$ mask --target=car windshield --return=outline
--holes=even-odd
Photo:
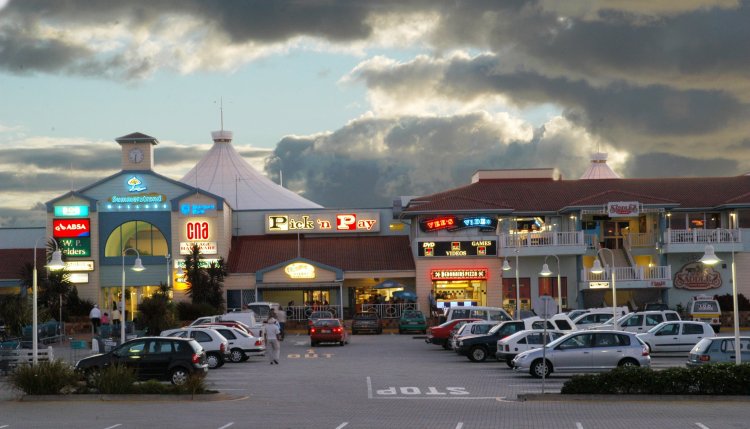
[[[502,328],[505,324],[506,323],[499,323],[501,324],[494,325],[488,332],[489,334],[493,334],[495,333]]]
[[[419,318],[423,317],[423,316],[421,311],[411,310],[407,310],[403,313],[403,317],[408,318]]]
[[[331,312],[327,311],[318,311],[311,313],[310,319],[330,318],[333,318],[333,314]]]
[[[318,319],[314,324],[314,326],[319,327],[340,326],[340,321],[337,319]]]
[[[546,347],[549,348],[553,348],[557,346],[559,344],[564,341],[568,338],[573,335],[576,335],[573,333],[569,334],[567,334],[560,337],[548,343]]]
[[[622,325],[625,321],[632,317],[636,313],[630,313],[626,315],[621,317],[617,320],[618,325]],[[606,320],[608,321],[603,322],[603,324],[608,325],[612,325],[613,323],[613,318],[610,318]]]
[[[373,320],[378,318],[377,314],[373,313],[359,313],[355,315],[355,319],[366,320]]]

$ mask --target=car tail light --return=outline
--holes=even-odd
[[[199,364],[200,362],[200,355],[195,353],[192,356],[191,362],[194,364]]]
[[[316,328],[311,328],[310,331],[311,334],[316,332]]]
[[[224,343],[221,343],[220,346],[220,352],[223,353],[225,352],[226,348]]]
[[[642,349],[642,356],[649,356],[649,348],[647,346],[643,346]]]
[[[260,339],[256,339],[255,345],[258,346],[264,345],[263,344],[263,343],[262,339],[258,338]]]
[[[340,333],[342,332],[342,328],[340,327],[335,327],[337,328],[333,328],[333,332],[336,333]]]
[[[505,350],[506,352],[509,351],[509,346],[507,343],[505,346]]]
[[[707,362],[710,361],[710,356],[708,355],[699,355],[699,361],[703,362]]]

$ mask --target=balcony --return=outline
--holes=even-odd
[[[503,257],[514,255],[517,248],[519,256],[542,256],[550,254],[561,255],[577,255],[586,253],[587,245],[583,231],[561,232],[544,231],[540,232],[519,233],[509,234],[504,233],[499,235],[499,255]]]
[[[673,284],[671,272],[671,266],[658,266],[648,267],[639,266],[635,267],[615,267],[614,271],[617,289],[630,289],[634,288],[638,289],[649,288],[671,288]],[[603,283],[610,283],[612,270],[610,267],[606,267],[604,272],[599,274],[592,273],[587,269],[581,270],[581,280],[585,282],[584,287],[589,289],[608,288],[611,286],[609,285],[604,286]]]
[[[730,252],[734,250],[736,252],[744,251],[744,246],[740,229],[689,229],[685,230],[677,229],[667,229],[664,233],[664,253],[703,253],[706,245],[713,245],[716,252]]]

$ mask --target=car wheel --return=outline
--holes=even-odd
[[[340,346],[344,346],[345,342],[344,341],[340,341],[339,344]]]
[[[316,342],[311,340],[310,345],[312,347],[316,346],[317,344]]]
[[[224,365],[224,361],[223,359],[219,354],[211,352],[213,353],[208,353],[206,357],[209,369],[216,369]]]
[[[470,350],[469,355],[469,359],[474,362],[481,362],[485,361],[487,356],[487,352],[483,347],[479,346],[475,346]]]
[[[180,385],[184,384],[187,380],[190,374],[186,369],[180,367],[176,367],[171,371],[170,380],[173,385]]]
[[[243,361],[244,355],[245,357],[244,352],[240,349],[232,349],[230,353],[230,358],[231,362],[238,363]]]
[[[542,359],[536,359],[532,364],[530,368],[530,373],[533,377],[537,378],[548,377],[552,371],[552,367],[549,362],[545,365]]]
[[[246,355],[248,354],[243,354],[243,356],[241,360],[241,362],[245,362],[245,361],[249,360],[250,356]]]
[[[627,358],[622,360],[618,363],[618,367],[636,367],[640,366],[638,362],[636,360],[629,358]]]
[[[444,348],[446,350],[450,350],[450,346],[447,342],[443,344],[442,343],[442,348]]]
[[[507,360],[507,358],[505,362],[506,364],[509,368],[513,368],[514,366],[512,362],[512,360]]]

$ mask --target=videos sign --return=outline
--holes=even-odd
[[[418,256],[427,257],[433,256],[438,257],[476,256],[496,256],[496,240],[478,240],[476,241],[432,241],[418,242]]]

